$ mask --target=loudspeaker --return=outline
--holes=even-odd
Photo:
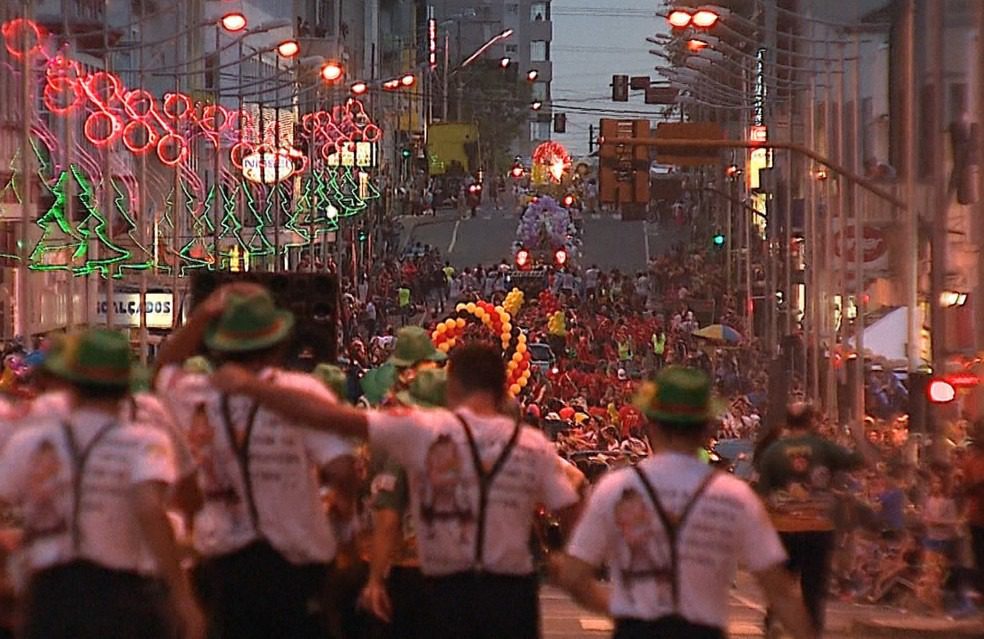
[[[191,290],[193,307],[206,298],[216,289],[223,285],[234,282],[250,282],[259,284],[268,289],[279,307],[294,312],[295,323],[285,367],[309,372],[319,363],[334,363],[337,359],[338,321],[338,283],[336,275],[321,273],[264,273],[200,272],[193,275]]]

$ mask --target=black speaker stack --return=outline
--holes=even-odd
[[[248,282],[260,284],[269,290],[279,307],[294,312],[295,325],[288,354],[287,367],[299,370],[310,371],[316,365],[323,362],[334,363],[337,357],[338,323],[338,282],[335,275],[320,273],[268,273],[203,272],[193,275],[191,291],[193,306],[199,303],[220,286],[235,282]]]

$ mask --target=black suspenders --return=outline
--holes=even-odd
[[[459,413],[454,413],[465,433],[471,454],[475,472],[479,482],[479,502],[477,528],[475,547],[475,569],[481,572],[484,568],[484,544],[486,529],[486,520],[489,495],[492,483],[497,475],[501,470],[518,441],[522,426],[517,418],[513,433],[499,456],[488,471],[484,469],[479,450],[472,431],[464,418]]]
[[[678,543],[681,531],[686,523],[687,519],[693,508],[716,476],[717,472],[712,470],[702,481],[683,509],[679,516],[675,518],[666,511],[651,483],[637,464],[632,467],[641,482],[663,525],[666,534],[670,552],[670,560],[671,584],[674,613],[679,613],[680,593],[680,563]]]
[[[223,422],[228,440],[237,461],[243,481],[244,491],[244,497],[246,501],[252,526],[258,535],[262,535],[259,526],[258,511],[254,494],[250,469],[250,444],[256,418],[259,408],[259,403],[254,401],[248,413],[245,430],[241,444],[237,438],[232,422],[228,395],[223,394],[220,403]]]
[[[104,425],[84,447],[80,447],[73,430],[69,423],[65,421],[61,424],[64,436],[68,446],[71,458],[73,474],[72,480],[73,492],[72,510],[70,522],[70,532],[74,552],[79,553],[82,541],[80,519],[82,499],[84,473],[92,452],[104,437],[119,423],[114,420]]]

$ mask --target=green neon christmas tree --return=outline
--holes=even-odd
[[[215,260],[212,250],[214,227],[211,221],[211,210],[215,200],[215,189],[214,184],[209,190],[205,197],[201,213],[196,216],[193,211],[194,195],[188,191],[187,186],[182,184],[188,203],[188,212],[192,220],[191,232],[193,237],[180,249],[179,254],[184,263],[181,267],[182,274],[191,269],[204,268],[213,268]]]
[[[125,270],[142,270],[152,268],[154,264],[153,256],[146,246],[140,243],[137,237],[137,224],[133,214],[130,210],[130,204],[133,200],[130,196],[130,187],[121,181],[115,179],[111,181],[116,196],[114,200],[114,208],[127,226],[126,232],[132,244],[136,249],[131,256],[135,258],[120,267],[120,271]]]
[[[98,207],[93,188],[78,166],[72,165],[71,171],[79,188],[79,198],[85,214],[76,228],[79,235],[85,238],[87,251],[89,247],[88,242],[94,236],[98,243],[98,257],[87,259],[84,265],[73,270],[76,275],[85,275],[97,271],[104,277],[111,276],[115,278],[121,277],[120,266],[129,262],[132,253],[114,242],[110,234],[108,220]],[[88,252],[84,253],[88,258]]]

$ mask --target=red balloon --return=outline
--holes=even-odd
[[[566,406],[559,410],[559,416],[563,419],[567,420],[573,418],[575,411],[572,407]]]

